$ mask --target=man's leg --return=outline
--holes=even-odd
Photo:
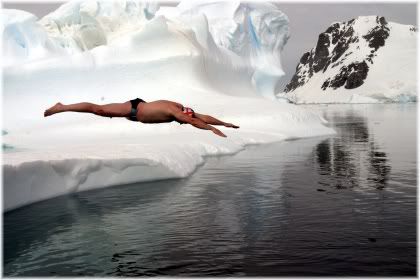
[[[83,102],[81,103],[65,105],[61,103],[58,103],[44,112],[44,116],[49,116],[57,113],[66,112],[73,112],[90,113],[106,117],[126,117],[130,114],[131,106],[130,102],[120,103],[115,103],[103,105],[98,105],[93,103]]]
[[[194,113],[194,116],[199,119],[208,124],[215,125],[222,125],[226,127],[240,128],[239,127],[239,126],[234,125],[230,123],[226,123],[211,116],[197,113]]]

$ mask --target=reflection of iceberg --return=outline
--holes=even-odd
[[[176,8],[170,7],[158,9],[157,5],[130,1],[72,1],[37,22],[34,16],[22,11],[5,10],[3,45],[5,58],[4,79],[4,124],[9,134],[3,136],[6,142],[20,151],[4,154],[4,182],[5,208],[10,209],[36,201],[65,193],[132,182],[187,176],[203,161],[203,156],[237,152],[246,144],[276,141],[291,137],[305,137],[329,133],[333,130],[324,126],[319,116],[290,104],[282,104],[262,98],[262,94],[270,98],[270,90],[275,82],[282,74],[279,54],[287,39],[287,17],[273,6],[266,4],[242,4],[234,2],[204,5],[183,4]],[[188,105],[197,110],[240,125],[241,129],[233,131],[225,129],[228,139],[220,139],[208,132],[177,124],[143,125],[120,119],[105,119],[91,115],[67,113],[43,119],[43,111],[55,102],[72,103],[84,101],[98,103],[122,102],[138,96],[146,100],[169,99]],[[217,16],[211,9],[226,12]]]

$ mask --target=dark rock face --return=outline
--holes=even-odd
[[[329,78],[325,81],[321,87],[324,91],[328,87],[335,89],[343,86],[347,89],[351,89],[356,88],[362,85],[367,76],[369,68],[366,62],[364,61],[360,63],[352,63],[347,66],[343,66],[340,70],[341,70],[339,74],[335,76],[332,80]]]
[[[365,35],[355,33],[354,27],[357,19],[353,19],[347,22],[335,23],[330,26],[327,30],[319,35],[316,47],[302,56],[299,63],[296,68],[296,72],[285,88],[285,93],[290,92],[304,85],[315,73],[324,72],[328,69],[338,68],[338,73],[333,77],[328,77],[323,83],[321,87],[324,91],[328,88],[336,89],[342,87],[349,89],[357,88],[363,84],[368,75],[369,68],[368,63],[373,64],[377,50],[385,45],[390,31],[388,24],[384,17],[376,17],[376,24]],[[346,58],[354,52],[365,54],[363,59],[356,61],[346,61]],[[368,50],[365,49],[361,50],[359,46],[354,46],[362,40],[368,43]],[[359,17],[359,21],[364,19],[364,17]]]
[[[379,47],[381,47],[385,45],[385,40],[388,38],[390,29],[387,27],[387,23],[384,17],[380,17],[379,21],[377,17],[377,20],[378,26],[371,30],[369,32],[367,35],[363,36],[364,39],[369,42],[369,47],[374,49],[376,52]]]
[[[329,38],[328,34],[322,33],[319,36],[317,45],[315,49],[315,54],[313,58],[313,70],[314,72],[318,72],[324,68],[328,61],[329,53],[328,49],[330,45]]]

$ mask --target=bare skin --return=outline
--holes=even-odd
[[[137,119],[143,123],[164,123],[176,121],[182,124],[187,123],[199,129],[210,130],[217,135],[223,137],[227,136],[211,125],[219,125],[234,128],[239,128],[239,126],[219,120],[211,116],[194,112],[191,116],[183,113],[183,106],[178,103],[166,100],[158,100],[156,101],[143,103],[139,103],[137,107]],[[128,101],[124,103],[116,103],[100,105],[85,102],[73,104],[65,105],[61,103],[56,104],[44,112],[44,117],[50,116],[57,113],[68,112],[75,112],[90,113],[104,117],[122,117],[127,118],[130,116],[131,108],[131,103]]]

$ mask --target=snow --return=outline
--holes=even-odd
[[[3,143],[3,147],[4,210],[8,211],[34,202],[73,192],[137,182],[189,176],[204,160],[205,156],[236,153],[249,144],[261,144],[293,138],[314,136],[334,133],[317,113],[293,105],[273,100],[272,84],[282,75],[280,52],[288,37],[287,17],[280,11],[264,4],[218,3],[207,6],[196,5],[192,2],[184,2],[178,7],[166,7],[159,9],[158,5],[131,1],[71,1],[39,21],[32,15],[18,10],[1,10],[6,16],[4,21],[3,52]],[[241,129],[220,128],[228,137],[223,139],[210,132],[177,123],[153,124],[142,124],[119,118],[102,118],[91,114],[65,113],[43,118],[44,110],[59,101],[63,103],[92,102],[100,104],[128,101],[137,97],[148,101],[167,99],[181,103],[195,110],[238,125]],[[253,32],[244,28],[249,19],[253,22]],[[24,42],[24,51],[17,42]],[[260,43],[253,46],[257,37]],[[229,5],[226,9],[218,5]],[[227,43],[230,35],[232,44]]]
[[[311,103],[377,103],[400,102],[412,102],[417,100],[417,71],[416,66],[417,48],[416,44],[417,38],[417,32],[410,30],[413,26],[400,24],[392,22],[388,22],[388,27],[390,31],[389,37],[385,40],[385,45],[379,48],[373,58],[373,64],[367,61],[369,69],[368,75],[363,84],[357,88],[351,89],[346,89],[343,87],[336,89],[328,88],[322,91],[321,86],[328,77],[335,77],[339,72],[341,67],[328,68],[325,72],[320,71],[312,76],[304,86],[299,87],[292,92],[287,93],[278,93],[277,96],[284,98],[288,97],[298,104]],[[341,56],[346,57],[343,65],[347,65],[351,62],[360,62],[364,60],[372,49],[368,47],[366,40],[360,39],[359,42],[353,43],[349,49]],[[361,16],[355,19],[353,27],[356,35],[360,38],[368,33],[376,24],[376,16]]]

